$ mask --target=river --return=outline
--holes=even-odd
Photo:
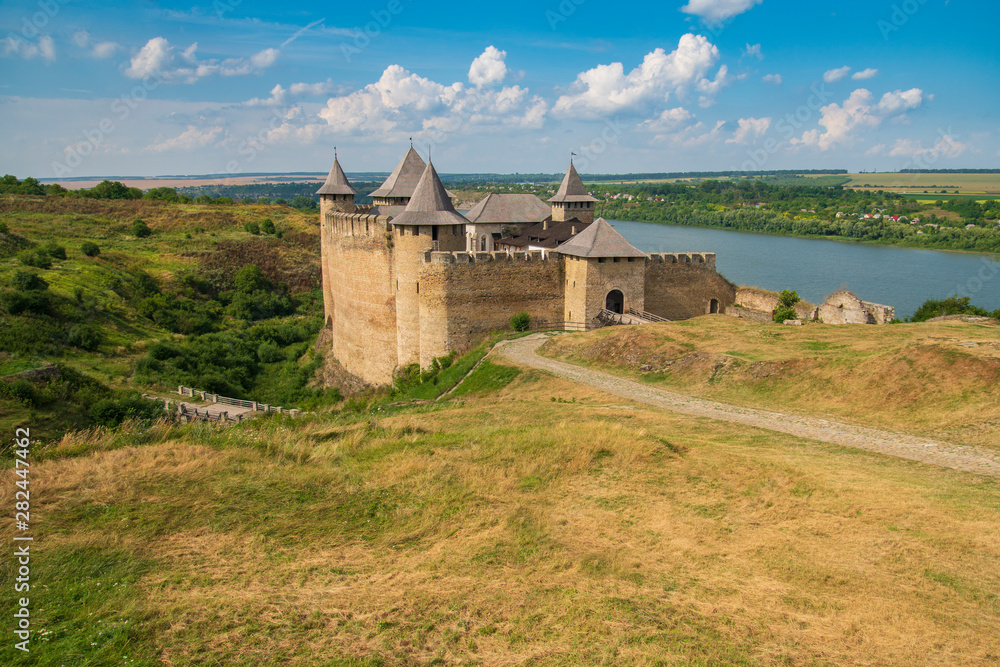
[[[718,271],[735,284],[753,286],[776,291],[787,289],[796,290],[802,299],[817,304],[822,303],[829,294],[842,287],[851,290],[864,300],[894,306],[898,318],[909,317],[926,299],[943,299],[956,294],[971,297],[972,303],[991,311],[1000,308],[1000,263],[996,256],[872,245],[768,235],[728,230],[608,220],[633,245],[646,252],[715,252]]]

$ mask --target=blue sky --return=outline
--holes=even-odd
[[[92,3],[69,0],[5,1],[0,10],[0,120],[5,130],[0,152],[0,171],[39,178],[328,170],[335,145],[346,171],[390,171],[412,140],[444,172],[560,172],[573,151],[580,171],[598,173],[748,169],[846,168],[853,171],[1000,166],[997,5],[987,1],[936,0],[805,2],[782,0],[679,0],[626,4],[591,0],[485,3],[409,0],[344,3],[238,1]]]

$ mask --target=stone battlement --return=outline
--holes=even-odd
[[[373,207],[357,207],[360,212],[350,213],[335,211],[327,213],[327,224],[335,234],[343,236],[357,236],[384,237],[389,230],[390,216],[379,215],[364,211],[366,208],[369,212]]]
[[[716,260],[716,253],[650,253],[649,258],[650,262],[672,264],[688,264],[694,266],[702,266],[710,269],[715,270]]]
[[[434,264],[460,264],[494,262],[532,262],[561,261],[562,256],[555,253],[546,254],[539,250],[507,253],[502,251],[488,252],[456,252],[426,251],[423,255],[423,263]]]

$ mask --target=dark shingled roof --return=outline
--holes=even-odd
[[[615,257],[646,257],[647,255],[633,246],[603,218],[599,218],[585,230],[555,249],[559,253],[572,256],[590,258]]]
[[[472,223],[516,223],[539,222],[551,214],[551,207],[536,196],[531,194],[502,194],[494,193],[489,195],[464,215]]]
[[[553,197],[548,200],[550,202],[595,202],[599,200],[589,195],[572,161],[569,167],[559,189]]]
[[[497,245],[525,249],[530,246],[547,249],[555,249],[560,245],[572,238],[574,229],[578,235],[592,224],[575,219],[557,222],[547,219],[547,220],[533,225],[522,230],[518,236],[505,238],[498,240]]]
[[[432,163],[428,163],[404,211],[390,221],[395,225],[463,225],[469,222],[457,212]]]
[[[336,157],[335,161],[323,186],[318,190],[316,194],[345,194],[357,195],[356,191],[350,184]]]
[[[411,146],[404,157],[381,187],[371,193],[371,197],[411,197],[427,165]]]

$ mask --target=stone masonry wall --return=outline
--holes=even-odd
[[[420,270],[420,365],[429,365],[434,358],[446,355],[450,350],[463,351],[473,346],[494,330],[508,328],[511,316],[523,311],[529,314],[533,322],[561,322],[563,318],[563,301],[564,263],[560,255],[553,254],[544,260],[540,251],[524,253],[503,253],[427,252]]]
[[[709,313],[711,300],[716,299],[719,303],[719,312],[723,312],[735,302],[736,287],[715,271],[715,253],[679,253],[675,254],[652,254],[645,267],[645,311],[672,320],[686,319]]]
[[[591,258],[587,260],[587,288],[585,322],[591,321],[605,308],[608,294],[613,290],[622,291],[624,298],[624,312],[631,308],[641,311],[645,309],[645,258],[639,257],[628,261],[629,258]]]

